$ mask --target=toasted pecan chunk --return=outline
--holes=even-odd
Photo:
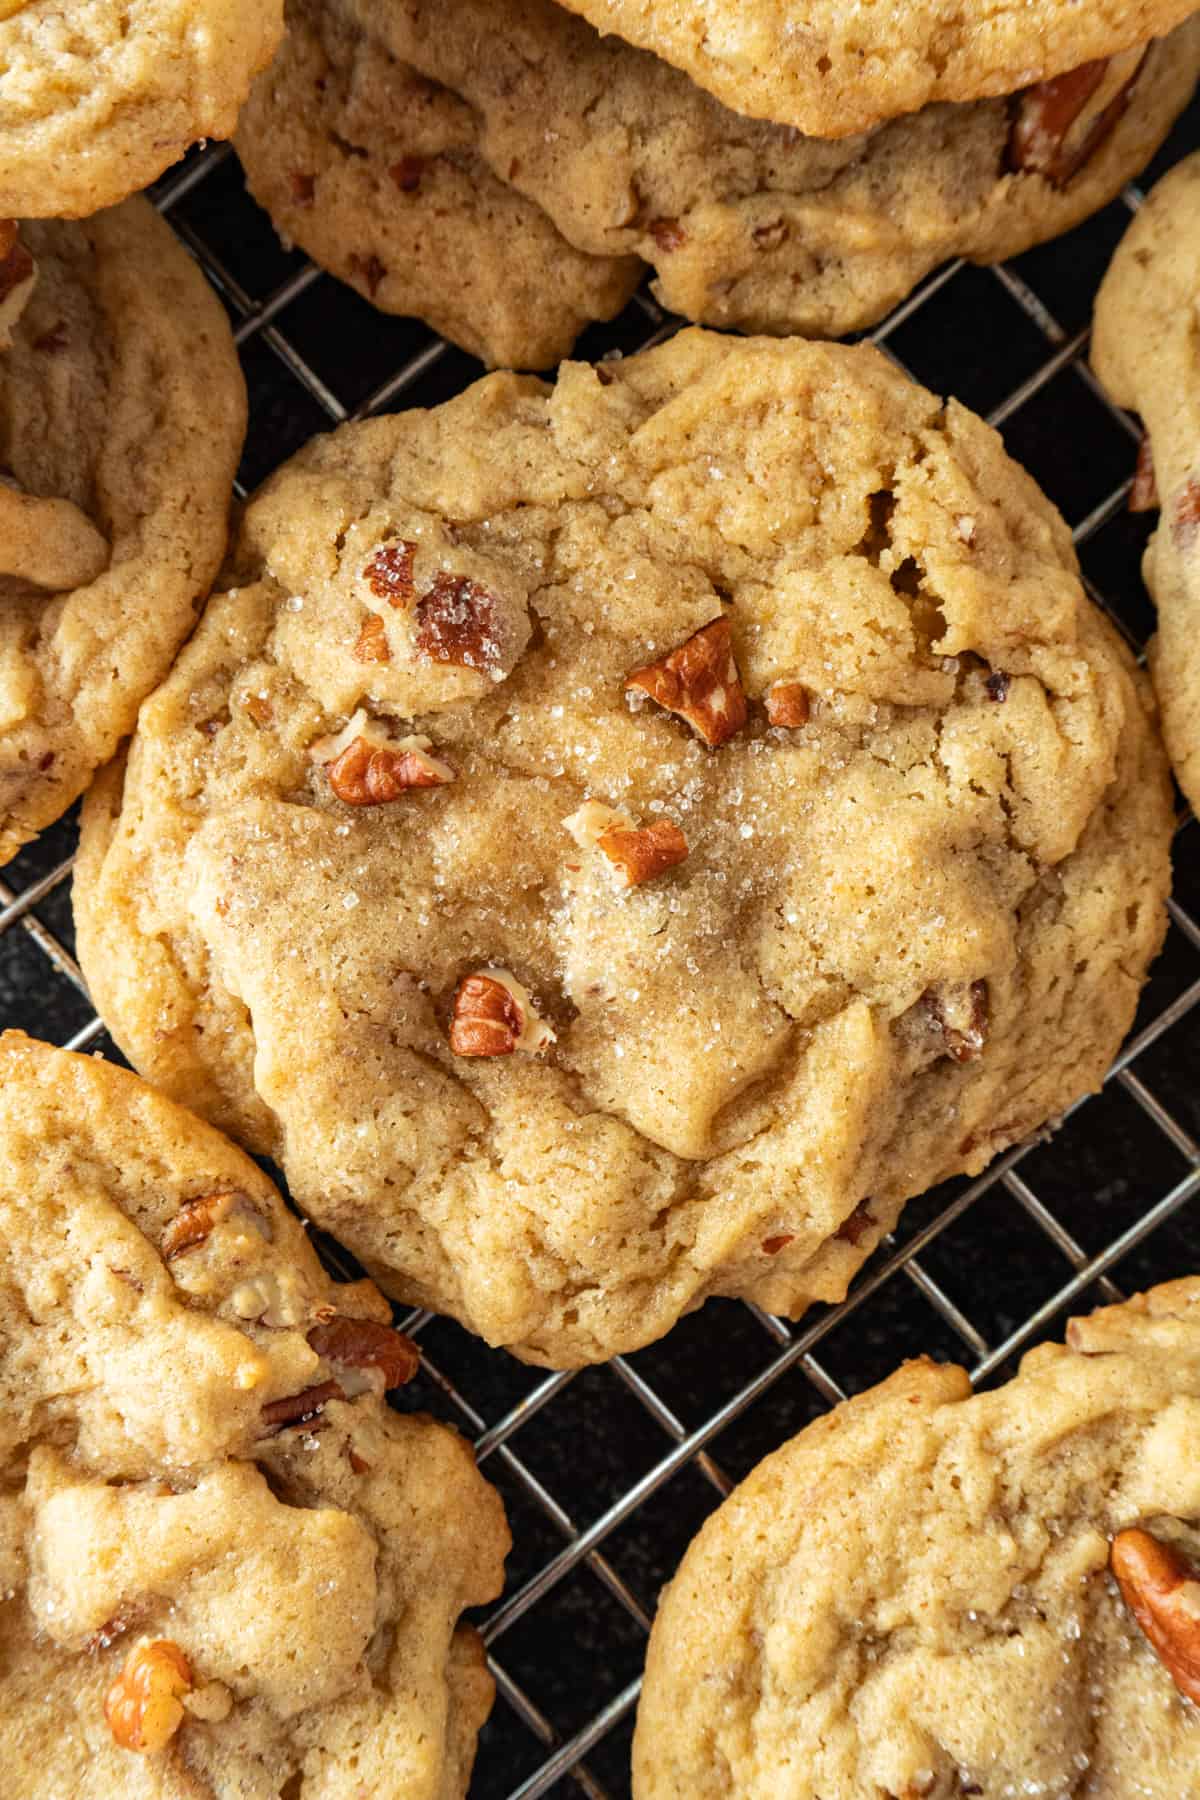
[[[233,1197],[228,1192],[222,1191],[188,1200],[183,1203],[164,1231],[160,1246],[164,1260],[170,1261],[205,1241]]]
[[[1115,57],[1091,62],[1024,90],[1016,99],[1008,146],[1009,167],[1016,172],[1040,174],[1055,187],[1064,187],[1092,157],[1115,128],[1129,104],[1147,52],[1144,45]]]
[[[499,670],[504,659],[499,634],[497,599],[487,588],[468,577],[455,575],[442,571],[418,602],[416,641],[418,650],[432,661],[467,667],[489,673]]]
[[[793,729],[807,724],[811,714],[811,700],[808,688],[797,682],[781,682],[773,684],[768,690],[765,699],[768,722],[773,726]]]
[[[273,1435],[285,1429],[306,1423],[319,1415],[330,1400],[345,1398],[343,1389],[337,1381],[332,1379],[311,1386],[297,1393],[267,1404],[262,1408],[263,1435]]]
[[[733,650],[731,626],[723,615],[705,626],[662,659],[633,671],[626,679],[626,690],[642,691],[663,708],[682,717],[707,744],[716,748],[740,731],[747,718],[747,704]]]
[[[976,981],[961,989],[941,988],[927,990],[920,1000],[932,1028],[940,1035],[945,1053],[959,1063],[976,1060],[983,1052],[989,1021],[989,995],[986,981]]]
[[[413,566],[417,545],[410,540],[397,540],[380,547],[366,564],[363,574],[372,591],[377,597],[386,599],[395,607],[403,607],[411,602],[414,592]]]
[[[510,1054],[519,1049],[538,1054],[555,1041],[555,1033],[540,1019],[526,989],[504,969],[486,969],[467,976],[459,984],[454,997],[449,1036],[450,1047],[456,1055],[467,1057],[490,1057]]]
[[[398,1387],[412,1379],[419,1366],[419,1354],[412,1340],[393,1328],[373,1320],[337,1315],[313,1327],[307,1334],[307,1342],[316,1353],[335,1365],[350,1368],[374,1368],[382,1371],[387,1389]]]
[[[421,746],[429,740],[416,740],[391,746],[381,745],[359,735],[325,766],[330,785],[337,798],[354,807],[365,807],[391,803],[410,790],[441,786],[455,780],[455,771],[449,763],[432,756]]]
[[[675,824],[664,819],[641,828],[612,828],[602,833],[597,840],[597,848],[609,860],[623,885],[629,887],[643,884],[683,862],[689,853],[685,833]]]
[[[353,648],[353,654],[356,660],[362,663],[385,663],[390,661],[390,651],[383,619],[378,614],[371,612],[366,615]]]
[[[1124,1599],[1138,1625],[1178,1689],[1190,1699],[1200,1705],[1200,1572],[1177,1550],[1143,1528],[1131,1528],[1118,1532],[1111,1545],[1110,1565]]]

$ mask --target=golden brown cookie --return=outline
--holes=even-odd
[[[974,1170],[1098,1083],[1126,1028],[1163,927],[1172,815],[1145,684],[1081,587],[1067,527],[978,418],[915,387],[873,350],[690,332],[622,363],[565,366],[556,385],[496,375],[442,407],[352,426],[311,443],[251,501],[226,582],[171,676],[144,707],[128,759],[101,778],[86,809],[75,891],[79,949],[99,1010],[142,1072],[285,1164],[294,1195],[396,1293],[445,1311],[524,1357],[564,1367],[649,1342],[711,1293],[745,1296],[786,1314],[838,1297],[910,1195],[959,1170]]]
[[[405,0],[348,0],[358,18],[393,53],[468,100],[482,122],[481,147],[493,171],[545,209],[570,243],[595,255],[626,251],[654,264],[661,303],[693,321],[754,331],[838,336],[874,323],[936,266],[957,255],[992,263],[1066,230],[1111,200],[1150,159],[1194,88],[1200,65],[1200,19],[1193,19],[1166,40],[1116,57],[1107,68],[1007,97],[955,105],[935,105],[857,137],[828,141],[732,113],[678,70],[612,35],[606,38],[550,0]]]
[[[84,222],[36,222],[22,227],[21,239],[38,269],[0,358],[0,865],[67,808],[133,725],[138,704],[162,677],[191,627],[224,551],[229,503],[245,425],[245,389],[225,312],[189,256],[146,202],[139,198]]]
[[[392,1412],[381,1396],[415,1372],[416,1348],[390,1326],[390,1309],[370,1283],[333,1284],[321,1269],[302,1228],[255,1165],[223,1138],[125,1071],[8,1033],[0,1038],[0,1744],[6,1793],[23,1800],[200,1800],[201,1796],[453,1799],[464,1794],[492,1690],[478,1637],[458,1624],[463,1608],[495,1597],[509,1540],[500,1503],[457,1435],[423,1417]]]
[[[635,291],[644,267],[633,255],[585,254],[568,243],[541,208],[496,177],[480,154],[478,120],[461,98],[417,73],[388,47],[387,9],[358,18],[345,0],[288,0],[288,35],[271,69],[259,79],[240,119],[236,142],[250,188],[283,235],[385,312],[418,316],[490,366],[548,368],[567,354],[586,323],[615,316]]]
[[[1125,235],[1102,285],[1096,304],[1092,357],[1096,372],[1115,401],[1140,413],[1147,431],[1135,504],[1152,508],[1162,504],[1162,515],[1143,562],[1145,581],[1158,606],[1158,633],[1150,648],[1151,668],[1162,711],[1164,735],[1180,784],[1193,806],[1200,805],[1200,397],[1200,359],[1196,347],[1197,301],[1200,291],[1200,156],[1191,156],[1156,186]]]
[[[229,136],[254,74],[268,62],[282,34],[281,0],[72,0],[0,0],[0,213],[23,217],[80,217],[109,207],[150,183],[200,138]]]
[[[633,1755],[636,1800],[875,1800],[1009,1800],[1017,1794],[1122,1800],[1193,1800],[1200,1774],[1200,1280],[1189,1278],[1069,1324],[1066,1345],[1040,1345],[1006,1386],[973,1397],[965,1370],[920,1359],[822,1418],[760,1464],[702,1529],[661,1601],[650,1645]]]
[[[564,0],[603,32],[613,32],[683,70],[735,111],[788,124],[820,138],[847,136],[936,101],[966,101],[1011,93],[1166,34],[1194,11],[1193,0],[992,0],[909,0],[847,6],[846,0],[808,0],[799,12],[795,0]]]

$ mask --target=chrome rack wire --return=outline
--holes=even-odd
[[[553,1792],[609,1800],[628,1793],[629,1745],[645,1642],[658,1590],[704,1517],[761,1456],[825,1408],[919,1351],[966,1361],[976,1382],[1005,1374],[1026,1345],[1061,1327],[1064,1313],[1200,1267],[1200,1085],[1186,1077],[1200,1062],[1200,827],[1181,813],[1169,941],[1147,988],[1134,1032],[1099,1094],[1076,1107],[1055,1131],[1006,1153],[975,1181],[958,1180],[912,1203],[839,1307],[815,1310],[796,1326],[734,1302],[713,1302],[652,1348],[598,1369],[546,1376],[487,1349],[450,1323],[419,1312],[402,1320],[423,1347],[415,1402],[459,1426],[507,1501],[516,1541],[505,1595],[480,1622],[499,1696],[480,1746],[472,1794],[483,1800],[528,1800]],[[1142,191],[1135,188],[1071,236],[990,271],[955,263],[934,275],[869,336],[918,379],[987,415],[1070,519],[1089,590],[1139,652],[1153,623],[1137,569],[1148,526],[1126,512],[1138,426],[1106,400],[1086,365],[1090,306],[1099,277]],[[279,242],[245,191],[228,146],[198,150],[153,196],[229,308],[253,408],[240,492],[252,487],[314,432],[355,417],[448,398],[480,373],[478,365],[416,323],[386,319]],[[75,831],[72,815],[24,851],[0,878],[0,1024],[114,1057],[73,957],[68,885]],[[631,352],[676,328],[644,292],[613,325],[588,331],[580,355]],[[1200,104],[1181,122],[1145,182],[1200,142]],[[344,1252],[320,1243],[334,1267],[345,1267]]]

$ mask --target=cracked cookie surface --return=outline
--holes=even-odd
[[[138,704],[164,675],[193,622],[224,552],[229,504],[245,426],[245,390],[225,312],[190,258],[145,200],[137,199],[81,223],[46,221],[22,225],[21,238],[36,264],[36,277],[0,361],[0,864],[65,811],[134,723]]]
[[[390,1308],[370,1282],[334,1284],[271,1183],[240,1150],[125,1071],[8,1033],[0,1038],[0,1384],[4,1401],[0,1440],[0,1743],[7,1791],[26,1800],[189,1800],[238,1794],[261,1800],[355,1800],[366,1791],[403,1800],[450,1800],[464,1793],[492,1688],[477,1635],[458,1625],[463,1608],[495,1597],[509,1540],[500,1503],[456,1434],[419,1415],[401,1416],[382,1401],[383,1388],[413,1373],[416,1349],[390,1327]],[[173,1673],[174,1693],[157,1697],[138,1662]]]
[[[1184,1279],[1069,1324],[1066,1342],[1033,1349],[1009,1384],[973,1397],[965,1370],[920,1359],[817,1421],[759,1465],[701,1530],[662,1599],[650,1645],[633,1755],[636,1800],[774,1795],[787,1800],[952,1800],[1042,1794],[1065,1800],[1182,1800],[1200,1763],[1200,1709],[1186,1696],[1188,1645],[1200,1652],[1200,1336],[1200,1279]],[[1191,1572],[1179,1613],[1156,1649],[1134,1615],[1138,1586],[1110,1573],[1113,1538],[1145,1533]]]
[[[389,42],[387,8],[359,14],[343,0],[288,0],[286,40],[274,63],[256,84],[239,121],[236,144],[251,190],[286,237],[385,312],[418,316],[489,365],[547,369],[567,354],[587,322],[611,318],[625,305],[641,279],[642,263],[601,243],[591,255],[568,244],[542,208],[495,176],[480,153],[478,120],[460,97],[417,73]]]
[[[1191,0],[1012,0],[901,0],[892,4],[847,5],[844,0],[807,0],[800,18],[794,0],[564,0],[603,32],[614,33],[682,70],[736,111],[789,124],[816,137],[844,137],[938,101],[966,101],[1007,94],[1165,34],[1195,11]]]
[[[960,254],[982,262],[1000,260],[1072,227],[1113,198],[1147,163],[1192,91],[1200,64],[1200,21],[1192,20],[1166,41],[1119,58],[1085,103],[1094,122],[1111,106],[1076,168],[1020,167],[1017,123],[1040,95],[932,107],[861,136],[827,141],[731,112],[677,69],[613,36],[604,37],[551,0],[404,0],[347,0],[360,22],[399,56],[470,102],[482,121],[481,149],[496,173],[546,210],[570,242],[594,254],[628,251],[654,264],[661,303],[695,322],[759,331],[837,336],[873,323],[938,265]],[[1085,135],[1067,98],[1051,104],[1061,134]]]
[[[254,74],[268,62],[282,34],[282,0],[70,0],[5,0],[0,6],[0,212],[20,217],[80,217],[115,204],[151,183],[198,139],[229,136]]]
[[[1143,559],[1144,578],[1158,609],[1158,630],[1148,656],[1162,712],[1164,735],[1181,786],[1194,807],[1200,805],[1200,354],[1196,346],[1200,290],[1200,156],[1191,156],[1156,185],[1122,240],[1096,301],[1092,355],[1093,367],[1114,401],[1141,414],[1148,437],[1153,495],[1142,495],[1143,503],[1162,504],[1161,518]]]
[[[1096,1084],[1125,1031],[1162,930],[1171,820],[1166,775],[1143,681],[1081,589],[1067,527],[979,419],[907,382],[874,350],[689,332],[621,364],[564,366],[556,386],[495,375],[439,409],[356,425],[312,442],[249,505],[228,580],[171,676],[143,708],[128,759],[101,776],[86,809],[75,893],[79,951],[104,1018],[143,1073],[282,1161],[299,1202],[350,1245],[380,1281],[534,1360],[569,1366],[650,1341],[709,1294],[745,1295],[785,1314],[837,1297],[910,1195],[1018,1139]]]

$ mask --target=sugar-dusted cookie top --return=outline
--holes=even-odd
[[[654,265],[662,303],[696,322],[754,331],[839,336],[875,322],[928,272],[955,255],[992,262],[1069,229],[1110,200],[1146,165],[1193,90],[1200,65],[1200,20],[1192,19],[1165,41],[1135,47],[1061,90],[1044,88],[956,105],[932,105],[859,136],[830,141],[732,111],[671,65],[615,36],[604,37],[553,0],[406,0],[343,0],[379,43],[467,101],[481,122],[480,145],[494,172],[544,208],[571,243],[592,254],[634,253]]]
[[[225,549],[228,509],[245,426],[245,389],[225,312],[192,260],[147,203],[139,198],[81,223],[48,221],[23,225],[5,260],[19,278],[7,297],[23,304],[8,317],[0,294],[0,865],[69,806],[133,724],[138,704],[162,677],[192,624]]]
[[[567,354],[587,322],[612,317],[627,302],[642,276],[644,266],[621,246],[600,244],[593,255],[568,243],[539,205],[512,187],[480,155],[480,122],[464,99],[416,71],[396,52],[389,27],[403,25],[402,11],[388,6],[360,15],[344,0],[288,0],[286,40],[270,69],[259,78],[239,120],[236,144],[251,190],[284,235],[385,312],[419,316],[490,366],[549,368]]]
[[[390,1326],[390,1309],[370,1282],[339,1286],[324,1274],[299,1223],[255,1165],[218,1134],[123,1070],[7,1034],[0,1038],[0,1643],[0,1747],[7,1791],[26,1800],[242,1795],[356,1800],[364,1791],[410,1800],[446,1800],[464,1793],[491,1686],[477,1637],[456,1627],[462,1608],[494,1597],[508,1540],[500,1502],[455,1434],[423,1418],[393,1413],[381,1396],[415,1372],[416,1348]]]
[[[1194,11],[1192,0],[954,0],[897,0],[848,5],[842,0],[720,0],[563,0],[604,32],[614,32],[684,71],[735,111],[788,124],[817,137],[843,137],[938,100],[961,101],[1011,93],[1165,34]]]
[[[911,1194],[1015,1141],[1096,1083],[1125,1031],[1162,928],[1171,808],[1141,678],[1081,589],[1067,527],[979,419],[915,386],[872,350],[691,333],[619,364],[565,366],[556,385],[495,375],[439,409],[354,425],[309,444],[249,504],[227,581],[169,679],[143,708],[130,754],[92,790],[76,881],[77,940],[95,999],[125,1049],[152,1079],[283,1161],[298,1201],[348,1242],[379,1280],[535,1360],[568,1365],[648,1342],[711,1292],[749,1296],[781,1312],[837,1296]]]
[[[700,1531],[662,1600],[650,1647],[633,1756],[636,1800],[752,1800],[768,1794],[797,1799],[1009,1800],[1015,1794],[1179,1800],[1196,1792],[1200,1735],[1200,1280],[1171,1282],[1127,1303],[1071,1322],[1065,1344],[1034,1349],[1008,1385],[973,1397],[965,1371],[919,1359],[821,1419],[759,1465]]]
[[[1146,430],[1132,504],[1151,510],[1161,505],[1161,519],[1145,555],[1144,575],[1158,609],[1158,633],[1149,650],[1152,673],[1163,716],[1164,734],[1180,784],[1193,805],[1200,804],[1200,360],[1197,350],[1197,310],[1200,287],[1200,156],[1192,156],[1172,170],[1153,190],[1121,242],[1097,298],[1092,354],[1095,370],[1115,401],[1140,413]]]
[[[81,217],[111,206],[148,185],[200,138],[229,136],[254,74],[268,62],[282,34],[282,0],[69,0],[0,0],[0,212],[20,217]]]

